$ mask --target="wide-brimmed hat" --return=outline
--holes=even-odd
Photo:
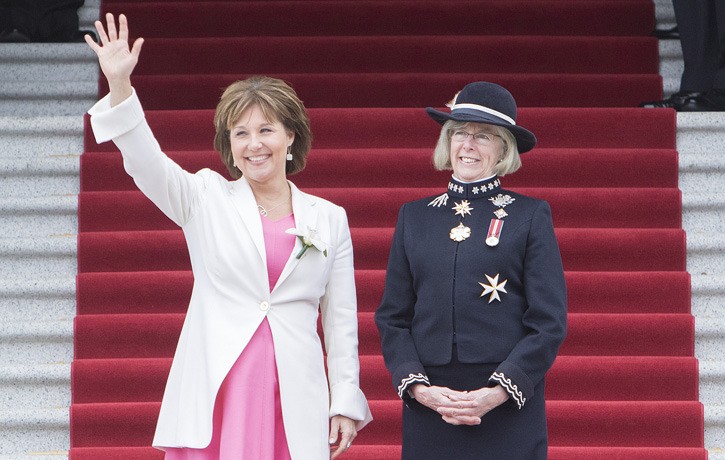
[[[451,110],[449,114],[430,107],[426,108],[428,115],[442,125],[448,120],[453,120],[463,122],[484,123],[503,127],[509,130],[516,139],[519,153],[523,153],[532,149],[536,143],[536,135],[524,128],[516,125],[517,108],[515,100],[508,90],[499,85],[488,82],[474,82],[465,86],[454,98],[448,106]]]

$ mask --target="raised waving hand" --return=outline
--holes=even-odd
[[[133,46],[129,48],[128,37],[128,25],[126,17],[122,13],[118,17],[118,30],[113,14],[106,13],[106,28],[100,20],[95,22],[95,26],[98,33],[100,44],[96,43],[89,35],[85,35],[85,40],[98,57],[100,67],[108,82],[111,96],[111,105],[115,106],[132,94],[130,77],[137,63],[143,43],[143,38],[139,38],[134,41]]]

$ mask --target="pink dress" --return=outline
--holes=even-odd
[[[165,460],[287,460],[291,458],[289,452],[283,423],[273,339],[269,324],[265,318],[227,375],[217,395],[214,409],[212,438],[209,446],[203,449],[183,448],[166,448]],[[274,287],[285,265],[294,246],[296,237],[285,233],[286,229],[294,227],[294,216],[290,215],[277,221],[272,221],[262,215],[262,220],[270,290]]]

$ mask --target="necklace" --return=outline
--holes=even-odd
[[[263,206],[259,204],[257,204],[257,206],[258,210],[261,215],[266,217],[269,213],[283,204],[284,204],[291,199],[291,191],[290,194],[287,198],[268,209]]]

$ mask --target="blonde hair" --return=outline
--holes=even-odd
[[[292,87],[283,81],[275,78],[259,76],[255,76],[234,83],[227,87],[221,97],[216,109],[214,120],[215,129],[214,146],[232,177],[238,180],[243,174],[234,164],[230,139],[230,128],[246,110],[255,105],[259,106],[265,118],[271,122],[279,121],[289,133],[295,135],[290,149],[293,159],[286,162],[286,174],[294,174],[304,169],[312,141],[310,122],[304,106]]]
[[[521,161],[516,140],[512,133],[506,128],[495,125],[490,125],[482,123],[468,122],[463,122],[452,120],[447,120],[442,127],[432,158],[433,164],[436,170],[451,170],[450,151],[451,137],[453,131],[463,128],[469,124],[490,126],[494,129],[494,133],[500,136],[504,143],[503,153],[500,159],[494,167],[494,173],[499,176],[504,176],[518,170],[521,166]]]

